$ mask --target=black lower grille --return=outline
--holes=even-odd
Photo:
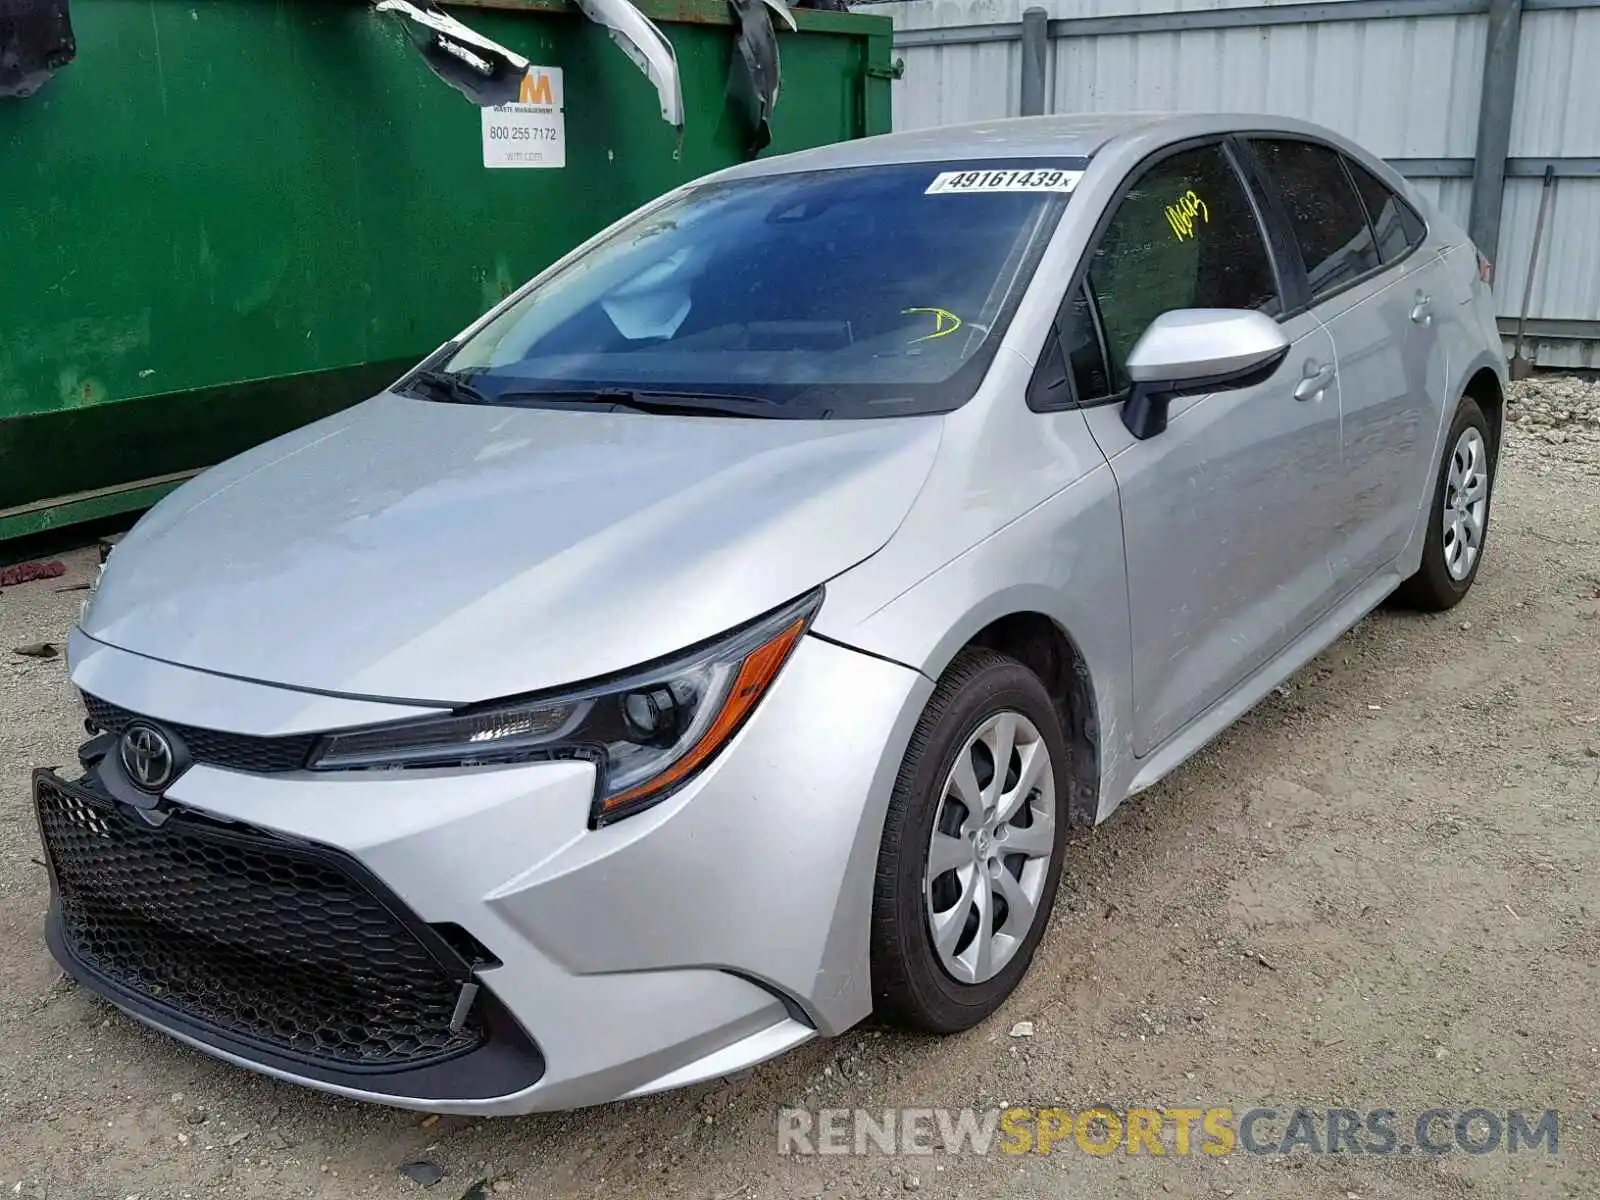
[[[172,723],[158,722],[181,739],[194,762],[249,773],[277,773],[301,770],[306,766],[317,739],[315,734],[268,737],[239,734]],[[145,719],[126,709],[85,693],[83,699],[90,719],[96,727],[108,733],[120,734],[132,721]]]
[[[40,826],[56,884],[62,928],[68,952],[109,982],[193,1023],[300,1060],[352,1069],[400,1069],[450,1057],[481,1045],[485,1036],[479,1010],[456,1013],[469,972],[444,945],[424,944],[432,934],[401,919],[354,863],[333,852],[227,826],[178,810],[155,829],[86,791],[41,774],[34,788]]]

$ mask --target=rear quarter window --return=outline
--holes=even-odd
[[[1345,156],[1344,161],[1372,225],[1381,259],[1386,264],[1397,260],[1422,243],[1426,235],[1426,226],[1414,209],[1358,162]]]

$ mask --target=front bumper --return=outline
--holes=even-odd
[[[473,970],[486,956],[459,932],[430,929],[353,859],[334,851],[170,808],[150,816],[111,799],[92,779],[72,784],[44,769],[34,774],[34,804],[54,890],[45,933],[52,953],[75,977],[143,1020],[275,1071],[304,1075],[326,1085],[382,1090],[395,1077],[440,1098],[466,1100],[527,1087],[545,1070],[538,1049],[495,997],[476,986]]]
[[[485,1035],[480,1047],[434,1063],[350,1074],[219,1033],[215,1022],[186,1019],[77,956],[53,905],[51,947],[67,970],[135,1016],[212,1053],[273,1075],[345,1095],[431,1111],[501,1113],[567,1108],[655,1091],[741,1070],[816,1035],[841,1032],[870,1011],[867,953],[872,880],[884,810],[909,732],[931,686],[913,671],[809,637],[800,646],[752,720],[698,780],[657,807],[601,830],[588,829],[593,768],[572,762],[467,770],[261,776],[197,765],[179,778],[163,799],[171,830],[199,820],[337,856],[423,931],[462,930],[493,958],[465,968]],[[238,733],[275,736],[298,731],[282,690],[204,676],[78,639],[73,679],[95,695],[155,719],[192,724],[200,713]],[[339,713],[319,696],[315,719],[337,728]],[[227,692],[231,708],[209,706],[203,693],[212,685]]]

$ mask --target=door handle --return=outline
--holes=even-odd
[[[1294,387],[1293,396],[1298,401],[1310,401],[1320,398],[1335,375],[1335,367],[1332,363],[1317,365],[1308,362],[1304,378]]]
[[[1431,310],[1432,296],[1419,291],[1415,294],[1415,301],[1410,313],[1410,318],[1413,322],[1423,326],[1431,325],[1432,315]]]

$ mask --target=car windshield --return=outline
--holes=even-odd
[[[465,403],[673,405],[695,411],[735,402],[751,416],[861,417],[950,410],[971,396],[1084,164],[1078,162],[938,163],[830,170],[707,183],[631,220],[510,303],[431,372],[431,396]]]

